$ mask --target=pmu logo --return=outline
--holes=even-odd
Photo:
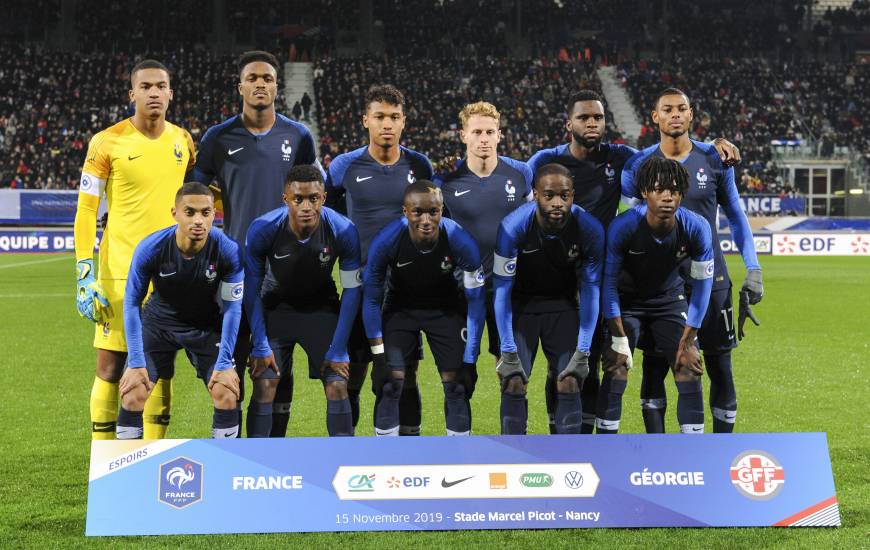
[[[161,465],[159,472],[158,500],[175,508],[180,509],[202,500],[203,474],[203,465],[185,457],[179,457]]]
[[[363,474],[359,474],[350,477],[348,480],[348,490],[351,492],[373,492],[374,490],[373,484],[376,478],[376,474],[367,475]]]
[[[284,140],[281,146],[282,160],[289,162],[291,159],[292,147],[289,140]]]
[[[785,481],[784,470],[776,459],[771,455],[762,451],[753,450],[744,452],[735,458],[730,469],[730,478],[736,489],[746,497],[756,500],[767,500],[776,496],[781,490]]]
[[[521,484],[525,487],[536,488],[545,488],[553,485],[553,478],[550,474],[544,473],[525,473],[521,475],[520,480]]]

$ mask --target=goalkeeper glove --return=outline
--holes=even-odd
[[[742,293],[746,293],[749,301],[749,305],[754,305],[760,302],[764,293],[762,282],[762,273],[760,269],[751,269],[746,272],[746,277],[740,291]]]
[[[101,322],[109,307],[109,303],[100,285],[95,279],[92,259],[79,260],[76,265],[77,269],[77,307],[79,315],[94,322]]]
[[[744,330],[744,326],[747,316],[756,326],[760,326],[760,322],[753,312],[752,312],[750,304],[752,303],[750,293],[748,290],[742,289],[739,293],[738,333],[738,340],[742,340],[745,335]]]
[[[523,368],[516,352],[502,352],[496,366],[497,373],[500,375],[505,383],[513,376],[519,376],[524,383],[528,381],[528,377]]]
[[[561,381],[569,376],[573,376],[576,378],[577,382],[582,384],[583,381],[589,373],[589,358],[590,354],[576,349],[575,352],[564,369],[558,374],[558,381]]]

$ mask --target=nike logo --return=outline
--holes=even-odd
[[[128,155],[128,161],[131,161],[141,157],[143,155],[139,154],[141,155],[131,156],[133,155]]]
[[[461,192],[459,191],[455,191],[454,194],[457,198],[458,197],[465,194],[470,192],[472,190],[466,190]]]
[[[164,273],[161,271],[159,274],[160,277],[167,277],[175,274],[178,272]]]
[[[537,249],[533,249],[529,250],[523,249],[521,252],[524,254],[528,254],[536,252],[540,250],[539,248]]]
[[[357,176],[356,178],[356,182],[360,182],[365,181],[372,178],[374,176],[361,177]]]
[[[290,253],[282,255],[278,255],[277,253],[273,255],[275,259],[282,259],[290,256]]]
[[[691,428],[693,432],[699,432],[703,430],[703,428]]]
[[[231,156],[238,152],[244,149],[244,147],[240,147],[242,148],[234,149],[229,149],[227,154]]]
[[[627,252],[631,255],[641,255],[646,253],[644,251],[640,251],[630,250]]]
[[[398,268],[404,267],[413,263],[413,260],[411,261],[406,262],[402,263],[397,263],[396,266]]]
[[[448,482],[446,478],[442,478],[441,485],[444,488],[448,488],[454,486],[470,479],[474,477],[475,476],[470,476],[468,477]]]

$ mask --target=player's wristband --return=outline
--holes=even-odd
[[[632,353],[630,348],[629,341],[627,336],[619,337],[612,336],[611,339],[611,349],[617,353],[631,357]]]
[[[382,354],[386,351],[385,350],[384,344],[376,344],[378,345],[373,345],[371,346],[371,350],[372,354],[377,355]]]

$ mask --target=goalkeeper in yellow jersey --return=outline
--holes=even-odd
[[[118,384],[124,369],[127,354],[122,303],[126,281],[135,247],[146,235],[175,223],[170,214],[175,195],[195,161],[195,149],[189,132],[164,120],[172,94],[168,69],[156,60],[143,60],[132,69],[129,96],[135,107],[134,115],[94,135],[90,142],[82,171],[74,229],[77,266],[77,308],[81,316],[96,323],[94,345],[97,349],[96,374],[90,400],[93,439],[114,439],[118,412]],[[156,439],[164,437],[169,421],[171,394],[171,380],[159,379],[144,408],[144,439]],[[100,243],[99,268],[95,270],[93,258],[99,202],[105,193],[108,207],[108,220]]]

